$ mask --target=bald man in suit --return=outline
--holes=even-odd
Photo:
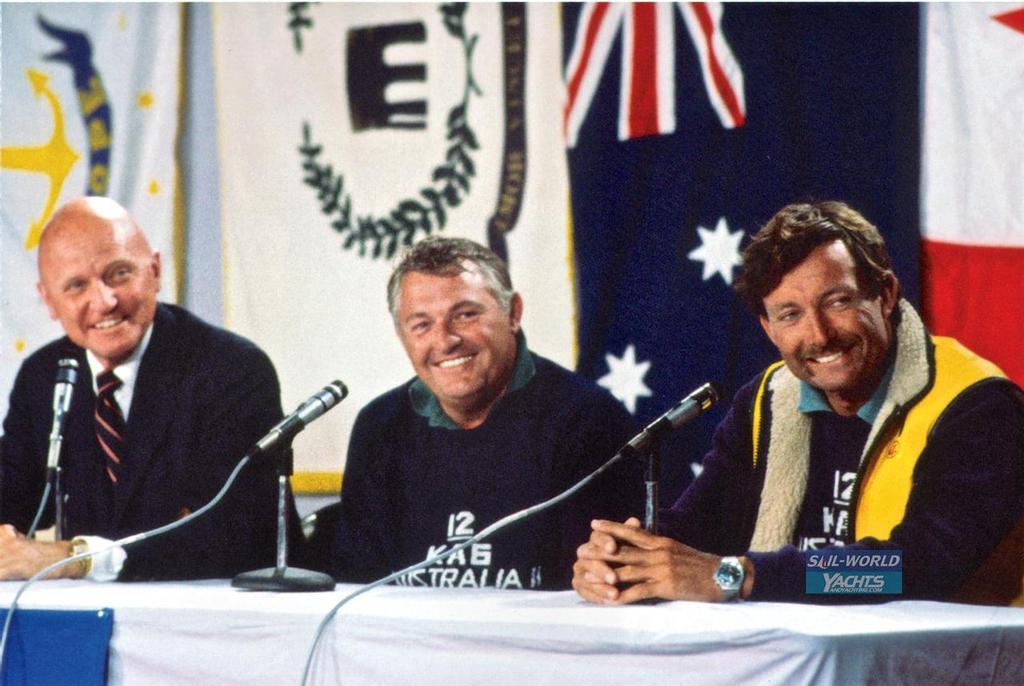
[[[60,322],[67,335],[41,348],[24,361],[16,380],[3,428],[0,528],[0,579],[26,578],[49,564],[79,551],[104,547],[106,541],[173,522],[203,506],[215,495],[244,453],[282,417],[278,381],[270,359],[251,342],[203,322],[179,307],[159,303],[161,259],[126,209],[106,198],[88,197],[69,201],[49,222],[38,245],[39,292],[52,318]],[[97,557],[96,564],[67,565],[56,573],[61,576],[130,580],[224,577],[274,563],[276,475],[272,465],[248,465],[224,500],[212,511],[175,532]],[[52,542],[33,541],[25,537],[45,486],[48,436],[53,414],[52,393],[59,359],[74,358],[80,369],[64,431],[63,478],[67,532],[74,539]],[[123,427],[98,409],[97,400],[115,406]],[[53,523],[52,507],[48,507],[43,526]]]

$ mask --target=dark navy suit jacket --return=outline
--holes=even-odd
[[[27,358],[18,373],[3,428],[0,521],[11,523],[24,532],[30,524],[45,486],[45,464],[52,414],[52,395],[58,360],[68,355],[78,360],[79,372],[65,429],[62,461],[68,535],[98,535],[113,539],[166,524],[200,508],[216,494],[240,459],[281,417],[279,384],[271,360],[250,341],[205,323],[179,307],[162,304],[157,307],[152,337],[139,367],[127,424],[126,473],[116,487],[109,483],[93,430],[94,391],[84,350],[62,337]],[[222,502],[212,511],[174,532],[131,546],[120,580],[227,577],[243,571],[274,565],[277,484],[275,464],[248,465]],[[52,524],[52,508],[41,526]]]

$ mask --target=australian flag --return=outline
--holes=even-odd
[[[714,379],[723,389],[723,402],[712,414],[675,433],[663,449],[662,504],[673,501],[692,478],[733,393],[778,356],[755,320],[731,289],[740,265],[739,250],[780,207],[793,202],[835,199],[846,201],[881,228],[907,298],[918,301],[919,187],[919,9],[915,4],[718,4],[678,3],[564,4],[564,70],[567,93],[564,121],[569,160],[579,300],[579,371],[609,389],[642,422],[649,422],[703,382]]]

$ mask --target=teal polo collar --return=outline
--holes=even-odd
[[[438,400],[423,381],[417,377],[411,384],[409,390],[409,397],[415,412],[426,419],[431,427],[453,430],[462,429],[446,415]],[[515,364],[512,377],[506,390],[506,395],[522,388],[532,379],[536,372],[535,364],[526,344],[525,335],[521,328],[516,338],[517,344],[517,351]]]
[[[894,359],[891,359],[881,382],[869,400],[857,410],[856,415],[869,425],[873,425],[885,399],[894,369]],[[798,408],[800,412],[807,414],[814,412],[834,412],[822,392],[800,379],[800,395]]]

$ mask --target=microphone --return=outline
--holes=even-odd
[[[324,414],[347,396],[348,390],[340,380],[335,380],[313,395],[267,433],[249,452],[246,457],[253,459],[262,454],[270,453],[279,449],[277,515],[276,566],[240,573],[232,579],[232,587],[263,591],[329,591],[335,589],[335,580],[329,574],[287,566],[288,542],[286,505],[288,490],[288,476],[291,472],[290,441],[310,423]]]
[[[248,456],[254,459],[258,456],[272,451],[282,443],[286,445],[310,423],[318,418],[343,400],[348,395],[348,388],[339,380],[335,380],[306,400],[292,413],[286,417],[261,438],[249,452]]]
[[[681,400],[628,442],[624,450],[632,452],[642,453],[649,449],[651,445],[663,435],[695,419],[715,404],[720,398],[720,392],[716,384],[710,382],[703,385]]]
[[[58,368],[54,390],[53,403],[53,421],[49,438],[49,448],[47,460],[47,468],[51,470],[57,467],[60,455],[63,438],[64,425],[71,402],[78,371],[78,362],[71,358],[61,358],[58,363]]]

